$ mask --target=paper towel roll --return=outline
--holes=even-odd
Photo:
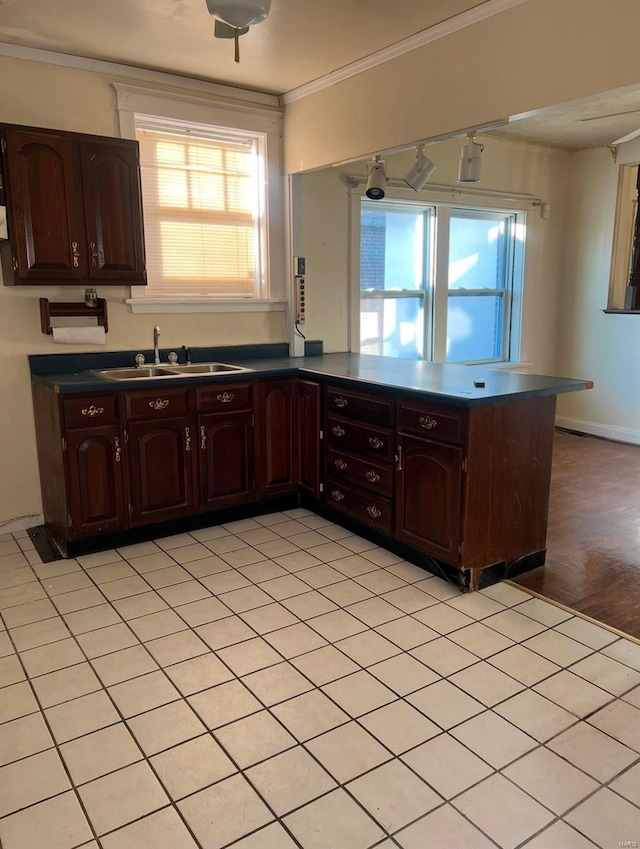
[[[56,327],[52,328],[53,340],[55,343],[68,344],[85,344],[104,345],[106,341],[105,336],[105,330],[103,326],[93,326],[89,327]]]

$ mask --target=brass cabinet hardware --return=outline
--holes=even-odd
[[[203,424],[200,428],[200,440],[201,438],[200,446],[203,451],[206,447],[206,441],[207,439],[206,428]]]
[[[374,506],[368,506],[367,508],[367,512],[371,517],[375,519],[379,518],[382,514],[382,513],[379,509]]]
[[[226,391],[216,396],[218,401],[222,403],[228,403],[234,400],[235,394]]]
[[[341,458],[337,458],[339,459],[334,460],[334,466],[340,470],[343,470],[347,468],[347,463],[342,460]]]
[[[78,269],[79,265],[79,261],[80,255],[78,246],[78,242],[74,241],[73,240],[72,244],[73,267]]]
[[[427,429],[432,429],[437,426],[437,421],[429,416],[420,417],[419,421],[422,428]]]
[[[397,464],[397,469],[398,471],[402,471],[402,446],[398,445],[397,449],[397,453],[394,458]]]
[[[98,256],[97,247],[95,242],[90,242],[90,249],[91,261],[92,267],[96,268],[98,265]]]
[[[115,452],[115,461],[120,463],[121,459],[121,452],[122,450],[120,444],[120,438],[116,436],[114,440]]]
[[[191,442],[190,429],[189,427],[185,427],[185,449],[188,453],[191,449]]]
[[[348,406],[348,400],[342,396],[338,396],[333,399],[335,400],[334,401],[335,405],[341,408]]]
[[[375,449],[379,449],[384,446],[384,442],[377,437],[370,437],[368,441],[369,445]]]
[[[373,483],[378,483],[376,482],[380,481],[380,477],[376,472],[372,470],[369,470],[365,472],[365,476],[367,480]]]
[[[345,497],[343,493],[336,489],[331,492],[331,495],[334,501],[339,502],[343,501]]]
[[[92,405],[87,408],[81,410],[82,415],[92,418],[100,415],[104,413],[104,407],[97,407]]]
[[[168,399],[162,399],[158,398],[153,401],[150,401],[148,405],[151,409],[156,410],[162,410],[166,408],[170,403]]]
[[[342,437],[346,432],[343,428],[337,425],[332,427],[332,432],[335,436],[340,437]]]
[[[17,272],[18,270],[18,261],[16,257],[13,257],[13,270]]]

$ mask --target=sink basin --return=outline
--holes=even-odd
[[[99,370],[92,370],[92,374],[103,378],[115,380],[134,380],[147,379],[157,377],[176,377],[177,375],[167,367],[155,366],[147,366],[139,368],[118,368]]]
[[[172,373],[185,375],[204,375],[224,373],[230,373],[247,372],[252,370],[246,368],[222,363],[197,363],[186,365],[178,365],[170,367]]]

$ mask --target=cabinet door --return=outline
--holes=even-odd
[[[297,415],[297,430],[299,461],[299,475],[298,480],[300,488],[306,491],[316,498],[320,496],[320,472],[321,388],[319,384],[310,381],[296,380]]]
[[[69,509],[73,535],[79,535],[117,529],[126,526],[126,516],[123,485],[123,472],[122,441],[119,427],[114,425],[67,432],[68,479]]]
[[[7,181],[8,217],[13,258],[13,279],[15,283],[70,281],[86,275],[86,251],[84,241],[84,226],[80,212],[80,187],[76,175],[76,149],[74,141],[63,134],[6,129],[2,137]]]
[[[401,541],[454,565],[458,564],[459,556],[461,510],[462,448],[404,436],[399,439],[399,458],[396,476],[396,535]]]
[[[255,446],[256,479],[258,496],[293,491],[297,491],[297,451],[293,451],[295,428],[295,411],[293,381],[288,380],[258,382],[255,389],[255,416],[256,420],[255,433],[256,439]]]
[[[196,445],[189,418],[182,418],[150,422],[146,421],[129,423],[129,436],[130,478],[132,502],[131,507],[131,522],[135,524],[163,521],[192,512],[195,506],[194,489],[194,458]]]
[[[142,229],[142,212],[139,170],[138,144],[132,141],[82,140],[80,144],[80,152],[86,222],[89,277],[97,282],[120,281],[146,283]]]
[[[240,413],[231,418],[225,415],[205,415],[199,417],[198,426],[200,489],[201,494],[200,507],[208,509],[216,509],[250,501],[254,498],[255,483],[253,478],[252,417],[250,413]]]

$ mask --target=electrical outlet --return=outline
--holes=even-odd
[[[300,275],[296,275],[294,279],[295,291],[295,303],[296,323],[301,324],[305,323],[306,308],[305,287],[305,278]]]

